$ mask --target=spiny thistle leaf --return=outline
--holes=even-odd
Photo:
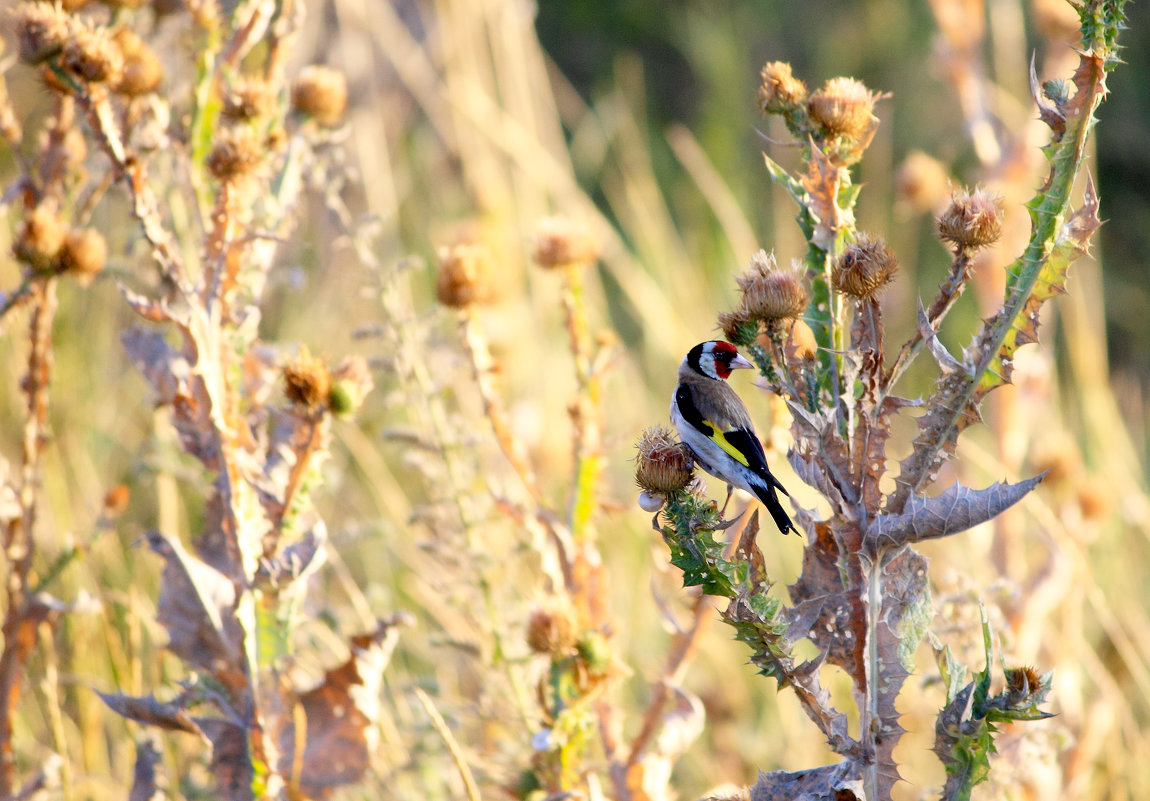
[[[959,533],[996,517],[1034,489],[1045,474],[1013,484],[998,483],[981,490],[973,490],[957,482],[937,497],[911,496],[901,515],[879,515],[872,521],[864,537],[864,547],[867,553],[876,554],[883,548],[890,549],[922,540],[944,537]]]
[[[840,763],[801,771],[791,772],[782,771],[760,772],[757,782],[750,789],[750,801],[793,801],[800,798],[809,801],[824,799],[836,801],[849,801],[867,798],[857,761],[848,760]]]
[[[285,715],[281,718],[284,728],[279,732],[280,776],[299,776],[299,788],[307,799],[329,799],[337,787],[357,782],[366,774],[375,745],[375,727],[379,714],[379,697],[383,674],[398,639],[399,618],[379,622],[373,632],[351,638],[351,655],[343,664],[327,672],[319,686],[297,697],[307,727],[297,733],[294,715]]]
[[[866,680],[860,632],[866,631],[864,608],[858,591],[849,589],[861,586],[857,560],[847,558],[849,554],[858,550],[849,543],[840,542],[840,537],[851,537],[858,529],[845,526],[838,528],[830,522],[813,523],[813,532],[808,528],[810,541],[804,551],[802,573],[788,589],[795,606],[784,614],[788,620],[811,620],[804,633],[825,655],[827,661],[841,668],[854,680],[856,687],[866,687]]]

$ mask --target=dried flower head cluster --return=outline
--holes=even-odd
[[[301,113],[312,118],[322,126],[336,126],[342,118],[347,106],[348,94],[346,79],[342,72],[330,67],[318,65],[310,65],[302,69],[292,89],[291,99],[293,107]]]
[[[135,32],[121,25],[109,27],[68,14],[69,7],[29,0],[16,7],[11,16],[21,59],[32,65],[46,64],[54,67],[66,76],[63,80],[55,72],[45,69],[42,74],[46,84],[55,90],[67,92],[74,89],[68,80],[87,87],[89,91],[98,85],[130,98],[153,92],[159,87],[164,73],[161,59]]]
[[[978,188],[973,192],[962,190],[954,194],[949,205],[937,221],[937,231],[940,238],[953,246],[956,250],[971,251],[985,247],[995,242],[1001,234],[1004,215],[1003,198],[983,188]]]
[[[224,129],[216,135],[214,146],[206,158],[205,164],[209,171],[217,180],[227,183],[235,182],[252,174],[260,163],[265,151],[265,145],[251,128],[241,125]]]
[[[832,271],[832,283],[836,289],[857,300],[869,300],[882,287],[891,280],[898,267],[897,258],[884,239],[863,233],[835,261]]]
[[[638,452],[636,458],[636,483],[646,491],[663,495],[684,489],[691,481],[693,467],[690,453],[685,444],[678,441],[670,430],[662,425],[644,429],[636,446]]]
[[[107,249],[103,234],[92,228],[70,229],[62,220],[54,201],[44,200],[27,213],[15,237],[12,248],[14,257],[36,273],[69,274],[86,286],[103,270],[107,257]]]
[[[811,119],[830,137],[840,137],[853,141],[861,140],[878,121],[872,112],[878,95],[869,91],[864,84],[852,78],[838,77],[831,79],[820,89],[811,95],[807,104]]]
[[[791,64],[785,62],[773,61],[765,64],[761,72],[762,81],[758,93],[759,105],[764,114],[779,113],[787,113],[799,107],[807,98],[807,88],[803,82],[793,76]]]
[[[561,269],[566,267],[593,264],[598,258],[597,246],[587,227],[583,224],[564,217],[548,217],[540,220],[535,234],[532,252],[532,260],[540,266],[549,269]]]
[[[793,320],[804,315],[809,301],[809,292],[804,277],[797,269],[778,269],[773,256],[760,249],[752,258],[746,269],[737,279],[741,294],[740,304],[735,311],[719,314],[719,324],[731,341],[737,344],[746,344],[747,334],[756,332],[760,322],[771,328],[783,321]]]
[[[438,273],[436,291],[439,301],[446,306],[459,309],[490,301],[493,295],[492,278],[492,257],[489,249],[481,244],[461,243],[439,249],[438,255]]]

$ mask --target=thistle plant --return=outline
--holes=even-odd
[[[1076,203],[1070,194],[1109,74],[1118,61],[1117,34],[1123,26],[1122,0],[1075,3],[1081,22],[1081,47],[1073,76],[1039,85],[1031,72],[1033,98],[1050,132],[1047,178],[1030,204],[1030,243],[1007,271],[1005,295],[997,312],[984,321],[960,356],[950,353],[937,336],[940,326],[971,277],[973,255],[997,240],[1003,203],[985,190],[957,191],[938,221],[938,234],[954,258],[930,308],[919,306],[916,332],[891,357],[886,350],[879,292],[897,276],[897,258],[880,236],[858,230],[854,210],[859,191],[850,170],[862,158],[878,123],[874,105],[882,96],[851,79],[834,78],[812,93],[786,63],[767,63],[759,98],[764,113],[780,116],[802,150],[801,168],[793,175],[767,156],[767,172],[798,205],[798,223],[809,245],[797,272],[781,269],[764,253],[757,254],[739,281],[741,306],[719,316],[719,327],[757,363],[765,387],[784,398],[792,416],[793,445],[787,457],[798,475],[831,506],[828,518],[798,507],[795,517],[806,537],[801,575],[789,588],[789,605],[772,593],[757,542],[757,512],[745,526],[730,553],[715,534],[724,527],[710,503],[687,489],[645,487],[666,503],[654,521],[687,585],[729,599],[723,618],[752,650],[752,664],[795,692],[806,714],[843,760],[833,765],[761,774],[751,798],[889,799],[900,772],[893,753],[903,733],[895,703],[933,616],[926,559],[913,548],[916,542],[957,535],[1004,512],[1036,487],[1042,476],[975,489],[956,483],[933,496],[926,494],[966,428],[982,421],[979,406],[988,393],[1009,382],[1016,348],[1037,340],[1040,308],[1065,290],[1068,266],[1086,250],[1099,224],[1097,195],[1091,180]],[[988,774],[998,722],[1041,719],[1051,677],[1027,667],[1003,667],[1004,688],[995,693],[990,628],[984,621],[986,665],[970,679],[944,648],[937,651],[947,696],[938,717],[935,749],[947,772],[944,799],[964,799]],[[898,380],[925,349],[940,368],[932,395],[916,402],[896,394]],[[838,666],[850,677],[859,722],[856,736],[820,681],[823,664]],[[891,418],[917,408],[918,435],[887,486]],[[763,301],[799,281],[810,290],[791,289],[787,297],[803,298],[802,308]],[[815,644],[819,655],[803,662],[793,646],[804,638]],[[812,331],[818,349],[802,346]]]
[[[27,207],[13,253],[23,266],[21,287],[5,298],[4,313],[28,305],[32,320],[28,423],[19,515],[5,518],[7,557],[16,580],[10,584],[0,682],[7,689],[1,727],[0,796],[15,795],[11,730],[20,666],[35,640],[38,623],[60,612],[30,585],[36,475],[47,412],[56,282],[70,276],[86,286],[101,273],[107,254],[104,238],[84,223],[107,189],[120,188],[144,246],[138,269],[120,272],[119,292],[140,321],[122,333],[123,347],[154,392],[154,404],[167,410],[178,442],[201,469],[206,490],[195,538],[188,547],[175,531],[149,530],[142,539],[163,564],[157,617],[168,635],[167,650],[182,660],[187,671],[177,687],[138,697],[111,689],[99,696],[125,719],[206,741],[215,798],[323,797],[365,775],[377,684],[398,632],[394,621],[380,621],[367,633],[348,639],[349,657],[312,688],[296,687],[288,677],[309,579],[324,562],[327,534],[314,502],[335,416],[354,414],[373,385],[365,360],[352,356],[336,365],[308,351],[261,342],[258,333],[264,291],[283,240],[292,235],[306,171],[324,126],[338,123],[347,95],[338,73],[313,67],[290,92],[284,61],[302,20],[294,4],[269,4],[255,25],[253,5],[241,3],[228,15],[211,3],[190,3],[195,78],[184,96],[158,97],[165,65],[133,28],[141,21],[125,8],[112,15],[26,1],[10,13],[22,60],[37,70],[56,110],[20,180]],[[157,749],[147,736],[140,741],[133,797],[155,796]],[[160,200],[165,178],[173,172],[189,176],[192,210]],[[81,166],[89,146],[99,157],[97,178],[89,182]],[[34,138],[8,123],[3,130],[14,150]],[[165,120],[182,114],[187,126],[170,133]]]

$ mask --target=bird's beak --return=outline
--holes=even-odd
[[[731,370],[743,368],[750,369],[754,369],[755,365],[741,355],[737,355],[730,361],[730,368]]]

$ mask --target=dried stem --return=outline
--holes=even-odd
[[[17,707],[21,693],[25,662],[36,641],[37,622],[44,613],[28,593],[29,576],[35,552],[33,538],[38,506],[43,447],[46,438],[52,358],[52,327],[57,307],[55,278],[33,282],[29,331],[30,349],[27,372],[23,385],[27,400],[27,412],[23,426],[21,484],[19,493],[20,515],[8,522],[4,532],[4,551],[8,566],[6,593],[7,604],[3,627],[4,648],[0,658],[0,799],[13,794],[16,782],[16,767],[12,745]]]

